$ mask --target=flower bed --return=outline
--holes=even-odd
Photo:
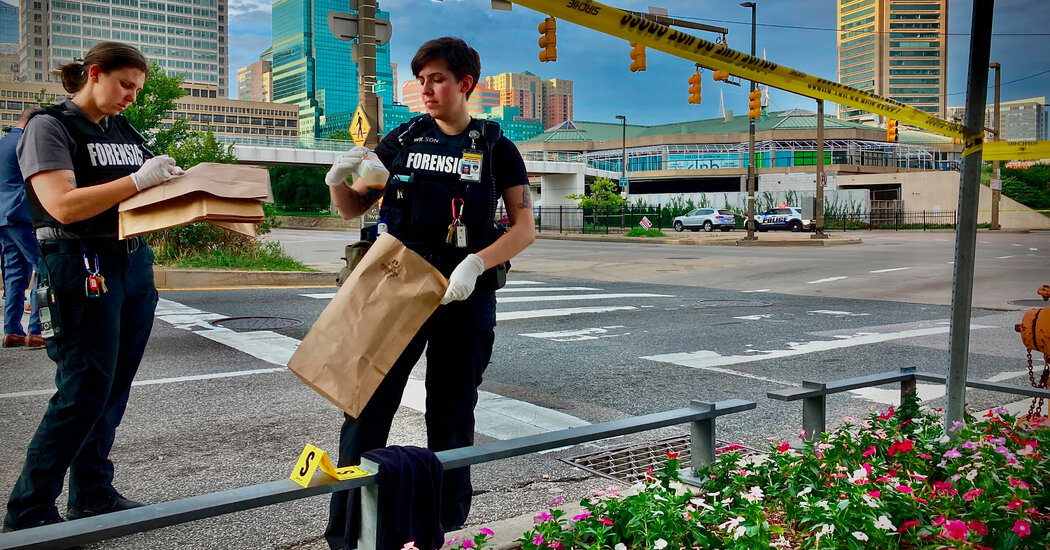
[[[1050,548],[1050,465],[1040,454],[1050,447],[1050,423],[1044,418],[1019,423],[1002,408],[955,426],[952,440],[942,435],[941,415],[919,409],[914,396],[907,396],[900,409],[872,414],[868,421],[858,423],[847,417],[843,426],[796,450],[786,442],[771,446],[769,458],[748,464],[733,448],[719,455],[714,465],[698,472],[705,484],[694,492],[686,491],[679,480],[677,456],[671,452],[659,471],[651,473],[632,495],[621,498],[614,486],[582,501],[583,511],[570,519],[553,501],[548,511],[535,515],[535,527],[520,539],[524,550],[613,549],[749,549],[768,548],[1045,549]],[[452,548],[482,548],[487,537],[454,542]]]

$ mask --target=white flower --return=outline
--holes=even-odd
[[[823,536],[834,532],[835,528],[834,525],[825,524],[821,524],[821,529],[815,536],[816,540],[820,540]]]
[[[967,472],[965,476],[968,481],[972,481],[976,478],[978,473],[977,470],[971,470]]]
[[[727,506],[730,506],[734,500],[732,497],[727,497],[727,498],[721,501],[721,503]]]
[[[862,498],[868,506],[874,508],[878,508],[880,505],[876,499],[867,494],[861,494]]]
[[[657,539],[654,544],[654,548],[657,550],[661,550],[667,547],[668,545],[667,541],[663,539]]]
[[[618,543],[614,546],[614,550],[627,550],[626,544],[622,543]]]
[[[856,483],[857,481],[867,479],[868,475],[866,469],[861,468],[854,471],[850,477],[848,478],[851,483]]]
[[[746,527],[742,525],[741,525],[736,528],[736,529],[734,533],[734,540],[738,539],[746,533]]]
[[[741,493],[742,498],[751,502],[756,502],[761,501],[764,496],[764,494],[761,488],[757,486],[752,486],[748,493]]]
[[[796,497],[801,497],[813,491],[813,487],[812,486],[808,486],[803,489],[797,493]]]
[[[855,531],[851,533],[857,540],[863,541],[867,541],[869,540],[867,535],[862,532],[858,531]]]
[[[822,499],[814,504],[815,506],[820,507],[827,511],[830,511],[829,504],[828,506],[828,501]]]
[[[887,516],[883,515],[877,519],[874,525],[877,528],[885,530],[893,531],[897,530],[893,523],[889,520]]]
[[[937,442],[941,444],[945,444],[949,442],[950,440],[949,436],[945,435],[943,435],[939,438],[938,438]]]
[[[718,526],[719,528],[729,532],[735,529],[744,521],[744,517],[737,517],[737,518],[729,520],[723,523]]]
[[[779,539],[770,543],[770,547],[777,548],[791,548],[790,542],[781,535],[780,535]]]
[[[680,482],[676,481],[671,481],[669,484],[669,488],[677,493],[684,489],[684,485]]]

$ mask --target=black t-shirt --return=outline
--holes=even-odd
[[[496,183],[497,193],[501,197],[506,189],[522,185],[528,185],[528,175],[522,158],[514,143],[505,136],[501,136],[493,145],[492,152],[491,166]],[[397,138],[407,130],[409,123],[404,123],[384,137],[374,152],[386,167],[392,167],[395,159],[402,148]],[[445,136],[451,141],[455,141],[468,132],[469,128],[457,136]],[[434,123],[430,132],[441,132]],[[416,134],[415,139],[428,132],[425,130]],[[483,149],[483,145],[479,139],[478,148]]]

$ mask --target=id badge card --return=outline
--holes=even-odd
[[[460,177],[461,181],[474,182],[480,182],[481,178],[481,170],[483,155],[481,151],[470,149],[464,149],[460,165]]]

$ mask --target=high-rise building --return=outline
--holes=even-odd
[[[238,100],[269,102],[273,101],[272,90],[272,62],[262,59],[248,66],[240,68],[237,72],[238,92]]]
[[[838,81],[843,84],[896,100],[932,114],[943,117],[946,112],[948,0],[837,0],[838,26]],[[855,108],[839,106],[839,118],[853,120],[874,120],[873,114]]]
[[[20,79],[31,82],[61,82],[52,71],[76,58],[81,58],[96,43],[109,40],[120,41],[137,47],[152,61],[156,61],[169,75],[184,74],[187,82],[216,85],[225,90],[227,86],[227,0],[102,0],[20,0]]]
[[[398,76],[398,67],[397,63],[391,63],[392,87],[392,101],[395,103],[400,103],[399,95]]]
[[[0,81],[15,81],[18,72],[19,64],[18,48],[17,44],[5,43],[0,43]]]
[[[1039,97],[1000,102],[1000,131],[1002,135],[1002,140],[1015,141],[1034,141],[1045,140],[1047,135],[1047,120],[1046,97]],[[948,107],[946,119],[964,122],[965,107]],[[986,108],[985,119],[985,128],[994,128],[994,104],[988,104]]]
[[[273,72],[273,99],[277,102],[299,105],[299,128],[301,137],[322,137],[340,129],[346,131],[358,103],[359,93],[358,65],[351,58],[351,42],[339,40],[328,27],[328,11],[347,11],[347,0],[278,0],[272,8]],[[391,70],[389,44],[376,47],[377,90],[382,106],[384,130],[392,125],[401,111],[407,114],[407,110],[395,108],[393,100],[393,78]],[[389,14],[377,8],[377,19],[389,20]]]
[[[1,0],[0,1],[0,44],[18,44],[18,7]]]
[[[520,73],[505,73],[481,79],[486,85],[500,93],[500,105],[519,107],[521,117],[540,120],[548,129],[573,118],[573,81],[562,79],[545,80],[529,72]]]
[[[490,88],[482,82],[476,86],[468,100],[468,110],[471,116],[477,117],[490,109],[501,105],[499,91]],[[417,113],[426,112],[421,95],[421,85],[416,79],[405,83],[402,89],[402,97],[403,103],[410,112]]]

